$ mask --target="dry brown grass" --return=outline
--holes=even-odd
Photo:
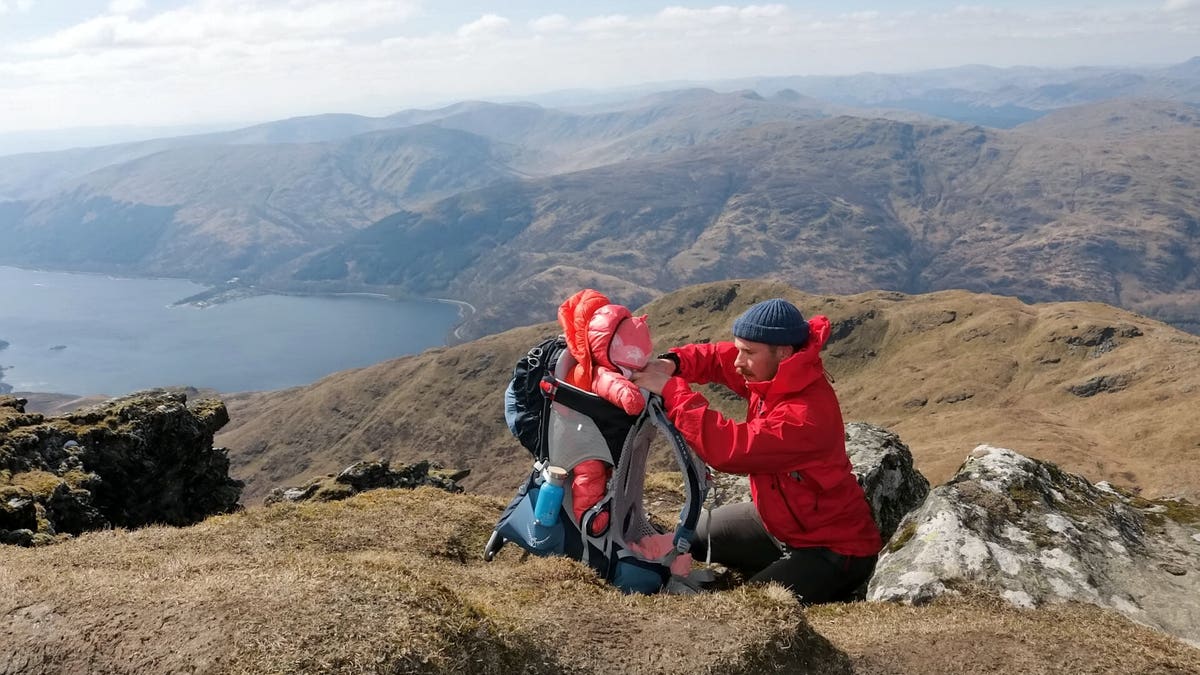
[[[498,500],[423,489],[412,491],[376,491],[336,504],[286,505],[215,518],[187,529],[155,528],[90,534],[60,546],[8,551],[0,582],[1,596],[0,673],[159,673],[172,672],[279,673],[502,672],[764,672],[777,663],[812,663],[818,672],[845,672],[846,660],[805,627],[803,615],[787,595],[759,589],[694,600],[678,597],[625,597],[598,579],[586,568],[567,559],[522,559],[517,550],[506,550],[489,566],[478,555],[502,506]]]
[[[974,591],[958,598],[944,597],[929,605],[916,607],[885,603],[862,603],[811,608],[806,614],[812,626],[851,656],[857,674],[919,673],[955,675],[977,673],[1062,673],[1179,674],[1200,672],[1200,652],[1169,636],[1131,622],[1116,613],[1083,604],[1054,605],[1034,610],[1017,609],[1000,599]]]
[[[808,610],[807,614],[779,587],[751,588],[699,596],[625,597],[573,560],[526,558],[510,545],[489,565],[478,554],[503,503],[495,498],[456,495],[424,487],[414,491],[372,491],[343,502],[256,508],[183,529],[161,528],[93,533],[54,547],[5,550],[0,583],[0,673],[380,673],[697,672],[701,673],[852,672],[880,673],[1001,672],[1199,672],[1200,652],[1106,612],[1077,606],[1022,612],[985,598],[950,600],[919,608],[863,603]]]

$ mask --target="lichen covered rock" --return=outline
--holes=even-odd
[[[1018,607],[1034,607],[1050,602],[1081,601],[1111,608],[1133,619],[1194,642],[1200,640],[1200,509],[1181,500],[1148,501],[1101,483],[1093,485],[1082,477],[1061,471],[1055,464],[1034,460],[1007,449],[979,445],[950,482],[934,489],[920,508],[908,515],[883,553],[868,589],[868,599],[921,603],[965,584],[991,589]]]
[[[884,542],[890,540],[904,516],[921,504],[929,493],[929,481],[914,467],[912,453],[897,435],[882,428],[864,423],[850,423],[845,426],[847,452],[867,498]]]
[[[222,401],[202,400],[189,407],[185,394],[152,390],[110,400],[60,417],[49,418],[24,412],[24,399],[0,396],[0,494],[28,495],[0,502],[18,504],[33,503],[34,521],[30,527],[27,506],[0,507],[0,540],[24,544],[54,541],[54,537],[109,527],[137,527],[153,523],[188,525],[215,513],[225,513],[237,509],[242,483],[228,476],[229,461],[224,449],[212,447],[214,433],[229,420]],[[36,537],[10,534],[29,529]]]
[[[320,501],[336,501],[367,490],[383,488],[405,488],[410,489],[425,485],[437,487],[457,494],[464,490],[457,482],[469,475],[469,470],[448,470],[427,461],[422,461],[392,469],[387,461],[359,461],[349,466],[336,475],[331,475],[314,480],[301,487],[276,488],[264,499],[267,505],[283,502]]]

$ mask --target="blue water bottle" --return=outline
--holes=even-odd
[[[534,510],[535,521],[540,525],[548,527],[557,523],[564,494],[564,486],[568,473],[565,469],[555,466],[548,466],[543,473],[543,483],[539,490]]]

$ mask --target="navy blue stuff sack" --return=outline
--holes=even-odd
[[[505,394],[504,411],[506,423],[510,431],[536,459],[545,460],[548,456],[546,440],[550,401],[543,393],[542,382],[547,375],[552,376],[562,352],[566,350],[566,339],[560,335],[545,340],[532,348],[517,363]]]

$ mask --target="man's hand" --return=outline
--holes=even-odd
[[[675,371],[675,365],[672,361],[665,359],[657,359],[649,362],[643,370],[632,374],[630,378],[637,385],[655,394],[661,395],[662,389]]]

